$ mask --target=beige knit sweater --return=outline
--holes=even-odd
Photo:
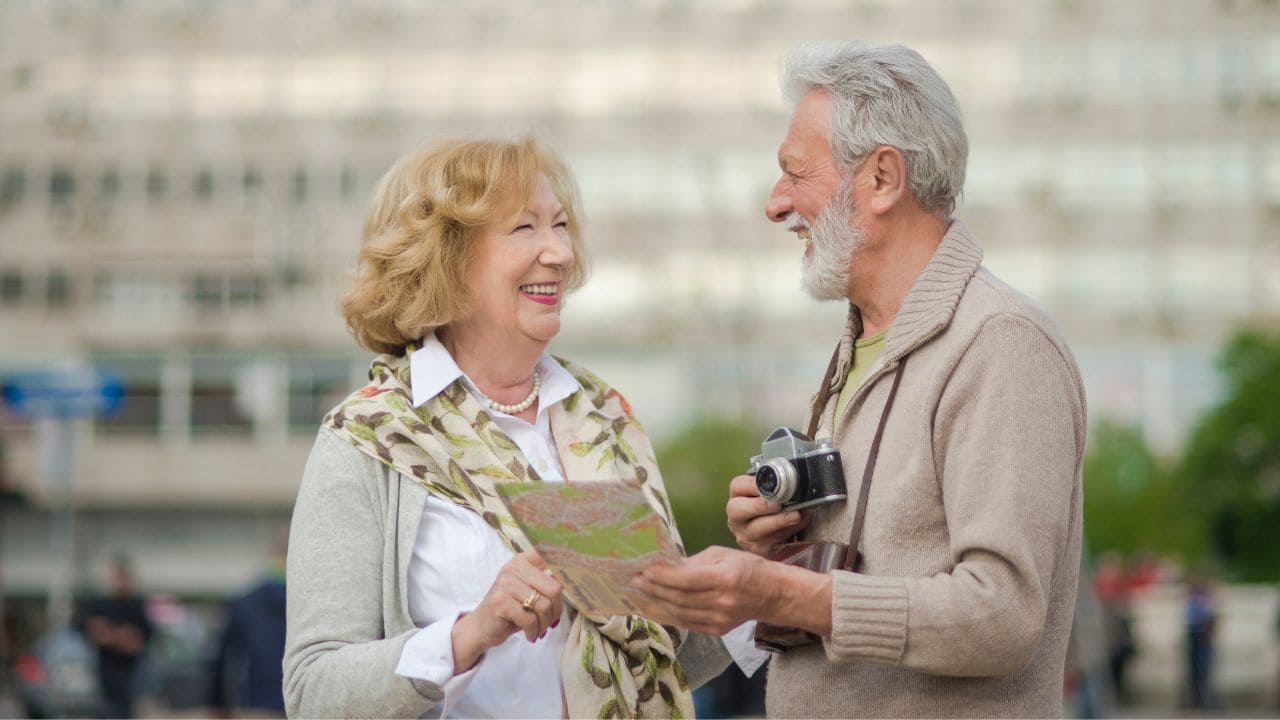
[[[1077,586],[1081,544],[1081,463],[1087,427],[1083,385],[1071,354],[1052,322],[1034,305],[981,267],[981,250],[964,225],[956,221],[917,280],[891,326],[881,360],[835,423],[834,441],[842,453],[850,498],[848,505],[819,512],[806,537],[847,541],[865,458],[900,358],[910,355],[884,437],[871,489],[862,541],[863,560],[855,572],[834,573],[831,638],[774,658],[768,679],[767,708],[770,717],[1038,717],[1061,715],[1064,662]],[[819,435],[831,434],[834,393]]]

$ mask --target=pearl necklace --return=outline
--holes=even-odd
[[[520,402],[513,404],[506,404],[498,403],[489,398],[480,392],[481,397],[488,405],[492,409],[510,415],[516,415],[531,407],[537,399],[540,389],[540,380],[536,371],[533,376],[533,385],[529,394]]]

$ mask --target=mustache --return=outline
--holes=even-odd
[[[786,218],[786,230],[790,232],[797,232],[800,230],[812,230],[811,225],[800,216],[798,212],[792,211]]]

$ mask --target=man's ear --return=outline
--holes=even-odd
[[[887,145],[876,146],[863,164],[867,179],[868,200],[865,206],[869,212],[879,215],[892,210],[904,197],[908,193],[905,159],[898,149]]]

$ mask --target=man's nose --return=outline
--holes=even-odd
[[[780,178],[773,188],[765,209],[767,218],[774,222],[781,222],[794,210],[788,192],[782,187],[784,179]]]

